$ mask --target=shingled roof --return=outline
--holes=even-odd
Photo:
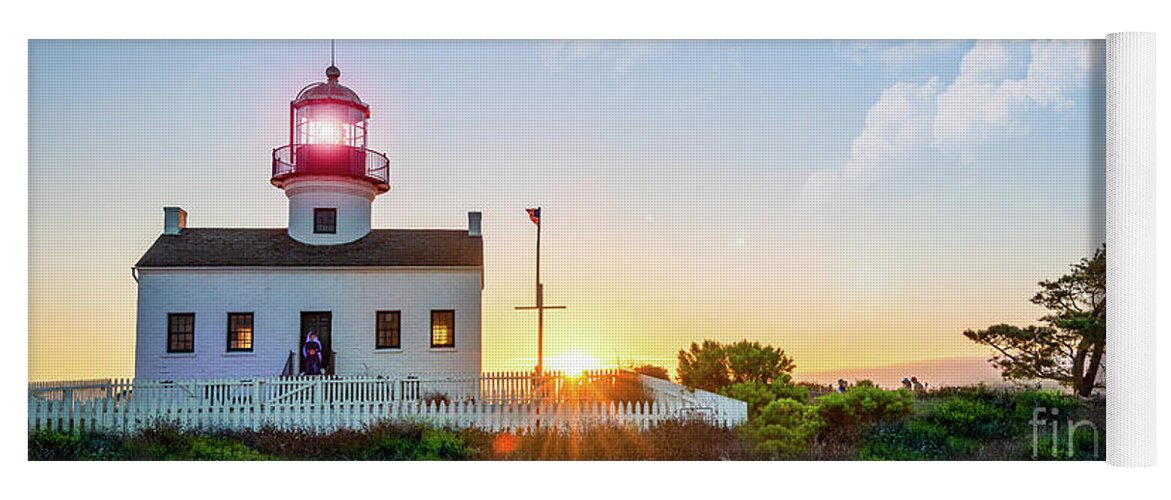
[[[186,228],[176,235],[161,235],[135,265],[141,268],[208,267],[309,267],[374,266],[482,266],[482,237],[468,235],[467,230],[372,230],[368,235],[351,243],[335,245],[311,245],[299,242],[289,236],[286,229],[250,229]]]

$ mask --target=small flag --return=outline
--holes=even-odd
[[[539,226],[540,224],[540,207],[536,208],[531,208],[525,209],[533,223]]]

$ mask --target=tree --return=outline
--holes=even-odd
[[[682,384],[692,389],[696,388],[715,392],[732,382],[723,347],[719,342],[704,340],[702,346],[692,343],[689,350],[679,350],[678,359],[677,375]]]
[[[731,373],[734,382],[757,382],[763,384],[770,384],[777,380],[783,380],[786,376],[790,376],[795,366],[793,360],[785,354],[783,350],[776,349],[771,346],[762,346],[760,342],[750,342],[746,340],[742,340],[725,348]]]
[[[663,367],[651,364],[645,364],[631,367],[630,369],[636,373],[664,380],[670,380],[670,376],[668,370]]]
[[[730,345],[724,345],[716,341],[704,340],[701,346],[693,342],[688,350],[680,350],[678,357],[679,362],[677,372],[680,382],[691,388],[697,388],[715,392],[733,383],[752,382],[768,385],[778,381],[784,383],[790,382],[792,373],[796,366],[792,358],[786,355],[782,350],[756,342],[743,340]]]
[[[993,348],[997,353],[989,360],[1002,371],[1002,376],[1008,380],[1027,380],[1034,379],[1053,380],[1073,389],[1080,396],[1089,396],[1095,388],[1103,388],[1105,384],[1099,383],[1099,372],[1103,369],[1106,349],[1106,250],[1104,246],[1096,250],[1093,257],[1072,265],[1069,273],[1055,280],[1039,282],[1040,290],[1030,301],[1047,309],[1049,313],[1040,318],[1042,325],[1020,327],[1001,323],[979,331],[967,330],[963,334],[973,341]]]

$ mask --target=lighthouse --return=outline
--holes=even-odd
[[[354,242],[371,232],[371,209],[374,198],[390,190],[390,162],[386,155],[367,148],[367,136],[370,108],[354,91],[339,83],[341,71],[332,64],[325,71],[326,81],[312,83],[302,88],[289,104],[289,139],[287,144],[273,150],[271,184],[284,191],[288,199],[288,235],[299,242],[315,245],[333,245]]]
[[[288,142],[272,151],[270,184],[283,191],[288,200],[288,225],[282,228],[190,227],[188,213],[178,206],[163,207],[162,233],[132,269],[138,292],[135,369],[138,379],[163,381],[313,375],[367,376],[417,380],[429,377],[476,379],[481,369],[480,317],[484,269],[481,212],[467,212],[467,229],[371,229],[372,202],[391,188],[388,156],[367,146],[370,107],[354,91],[339,83],[341,72],[333,63],[325,71],[325,81],[304,85],[289,104]],[[311,333],[320,349],[309,364],[305,345]]]

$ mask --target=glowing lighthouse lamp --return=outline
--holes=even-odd
[[[326,70],[326,81],[313,83],[304,87],[290,104],[289,143],[273,150],[271,184],[284,190],[289,200],[289,235],[300,242],[311,244],[341,244],[357,240],[369,233],[371,204],[374,198],[390,189],[389,161],[385,155],[367,148],[367,125],[371,109],[350,89],[338,83],[341,71],[331,64]]]

